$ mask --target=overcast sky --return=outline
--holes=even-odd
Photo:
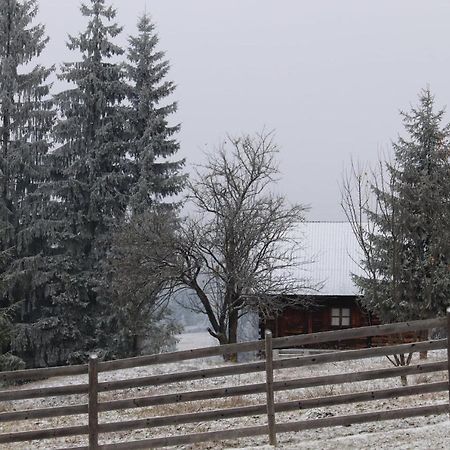
[[[161,46],[171,64],[170,78],[178,85],[175,96],[179,103],[179,111],[174,119],[183,125],[179,136],[182,156],[187,158],[188,166],[202,161],[204,150],[212,151],[226,134],[253,133],[263,128],[276,130],[276,140],[279,145],[282,176],[280,187],[290,201],[311,204],[310,220],[329,220],[344,219],[339,205],[340,197],[338,184],[351,156],[362,161],[375,161],[380,150],[390,149],[390,142],[402,131],[399,109],[407,110],[416,103],[419,90],[429,84],[440,107],[450,103],[450,2],[446,0],[309,0],[112,0],[118,11],[117,21],[125,28],[117,43],[125,45],[128,34],[135,33],[137,17],[147,10],[157,25]],[[83,29],[85,22],[80,13],[78,0],[40,0],[39,21],[46,24],[50,42],[41,60],[56,65],[75,58],[65,46],[68,33],[76,34]]]

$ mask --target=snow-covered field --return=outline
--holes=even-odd
[[[306,431],[299,433],[278,434],[279,447],[284,449],[450,449],[450,422],[447,415],[379,422]],[[323,408],[276,414],[277,421],[283,422],[373,411],[448,402],[448,393],[439,393]],[[215,409],[264,403],[265,395],[250,395],[232,398],[141,408],[103,413],[99,416],[102,422],[107,422],[199,411],[203,409]],[[103,436],[102,442],[113,442],[189,433],[227,429],[266,424],[266,416],[253,416],[219,421],[116,433]],[[264,382],[264,373],[254,373],[145,388],[130,389],[101,395],[100,400],[127,398],[225,386],[230,385]],[[304,389],[275,393],[276,401],[291,400],[400,386],[400,379],[388,379]],[[279,380],[364,370],[391,366],[385,357],[373,359],[275,371],[275,380]],[[194,361],[151,367],[130,369],[100,374],[100,381],[195,369],[223,364],[219,357],[206,360]],[[6,432],[83,424],[86,419],[82,416],[71,416],[51,419],[38,419],[16,423],[0,423],[0,432]],[[87,402],[85,395],[0,403],[0,411],[44,407]],[[232,441],[208,443],[179,447],[185,449],[208,449],[239,448],[268,450],[266,435]],[[69,437],[56,440],[4,446],[1,449],[39,449],[58,448],[87,444],[84,437]],[[179,349],[207,346],[213,343],[207,333],[195,332],[180,336]],[[44,381],[28,384],[24,388],[52,386],[87,382],[86,375],[49,379]],[[426,375],[408,376],[409,384],[446,380],[446,373],[440,372]],[[429,353],[429,362],[446,358],[443,350]]]
[[[192,330],[187,330],[189,331],[182,334],[177,335],[176,337],[178,341],[177,346],[177,350],[185,350],[218,345],[218,341],[211,336],[207,331],[201,331],[201,329],[192,327],[185,327],[188,328],[192,328]]]

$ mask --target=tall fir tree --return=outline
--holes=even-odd
[[[131,210],[136,213],[141,213],[156,203],[160,203],[163,199],[178,193],[182,190],[185,177],[179,172],[184,164],[183,160],[173,161],[169,159],[179,150],[179,142],[173,137],[179,130],[179,125],[169,126],[169,116],[177,111],[177,102],[164,103],[165,99],[169,98],[175,89],[174,83],[166,79],[169,69],[169,62],[164,59],[164,52],[157,50],[158,38],[154,25],[148,16],[144,15],[138,22],[138,34],[129,38],[129,47],[127,57],[126,72],[129,83],[128,88],[128,99],[131,105],[128,111],[130,140],[129,152],[131,157],[131,173],[133,178],[130,202]]]
[[[166,79],[170,65],[164,58],[164,52],[157,50],[158,40],[154,25],[145,14],[138,22],[138,34],[129,38],[129,46],[125,68],[127,80],[127,134],[130,182],[129,215],[114,240],[106,271],[108,291],[107,296],[112,303],[108,324],[103,336],[107,337],[110,349],[115,356],[137,355],[141,352],[162,350],[161,343],[170,342],[169,336],[177,329],[167,317],[163,292],[167,283],[161,271],[144,275],[137,284],[134,277],[130,277],[129,270],[140,270],[134,264],[141,265],[140,269],[145,273],[148,268],[129,242],[137,229],[154,227],[156,223],[168,225],[165,214],[176,214],[177,203],[172,198],[183,189],[185,178],[181,171],[185,161],[172,159],[180,148],[175,136],[179,129],[179,125],[169,125],[169,116],[177,111],[177,103],[169,100],[176,86]],[[162,251],[154,241],[153,253]]]
[[[99,345],[98,325],[101,320],[100,285],[102,262],[108,250],[111,228],[122,219],[128,206],[129,170],[124,139],[124,108],[122,104],[125,94],[122,65],[114,60],[124,52],[111,41],[122,31],[114,21],[116,11],[102,0],[90,0],[89,4],[82,4],[81,13],[89,19],[86,30],[75,37],[69,36],[68,48],[81,53],[81,61],[63,64],[60,78],[71,85],[68,89],[56,95],[55,100],[60,117],[55,127],[54,136],[56,147],[49,158],[50,180],[46,187],[50,200],[47,209],[47,216],[54,226],[51,242],[52,253],[45,260],[53,279],[47,285],[47,303],[41,307],[41,317],[28,327],[34,329],[35,343],[34,353],[37,357],[33,365],[51,365],[77,362],[85,359],[87,352]],[[37,330],[41,332],[41,337],[36,336]]]
[[[45,287],[48,274],[41,264],[48,230],[43,222],[42,207],[45,202],[39,190],[46,176],[43,162],[49,148],[49,135],[54,119],[54,114],[49,96],[49,85],[46,80],[53,69],[37,65],[33,66],[33,62],[43,51],[48,40],[43,24],[33,25],[38,9],[38,2],[34,0],[0,0],[0,197],[0,304],[3,330],[11,330],[8,340],[2,332],[1,352],[15,351],[17,329],[5,325],[8,318],[18,323],[30,320],[45,293]],[[4,356],[0,361],[0,366],[6,361]]]
[[[356,278],[357,283],[362,289],[366,306],[384,321],[422,319],[444,314],[446,307],[450,305],[450,140],[450,127],[443,124],[443,110],[435,111],[433,97],[428,89],[421,91],[419,106],[402,115],[407,137],[400,137],[394,145],[394,161],[387,164],[388,183],[384,187],[374,186],[373,191],[380,209],[368,211],[368,218],[376,227],[366,236],[371,248],[371,257],[362,262],[365,267],[374,276]]]

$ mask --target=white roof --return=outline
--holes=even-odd
[[[309,278],[313,285],[322,283],[322,288],[318,291],[307,290],[307,293],[317,295],[335,295],[339,296],[350,295],[358,295],[359,291],[352,281],[352,274],[362,274],[361,268],[357,265],[361,258],[360,248],[348,222],[305,222],[300,225],[301,244],[302,248],[299,255],[301,260],[310,260],[314,262],[302,266],[300,276]]]

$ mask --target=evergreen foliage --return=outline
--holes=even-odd
[[[21,367],[20,359],[6,356],[19,345],[11,321],[18,322],[30,320],[45,293],[45,286],[48,276],[41,263],[48,231],[43,220],[43,207],[45,200],[39,189],[46,177],[44,159],[49,147],[49,135],[54,118],[52,103],[49,99],[49,84],[45,81],[53,69],[38,65],[32,66],[34,60],[41,54],[48,40],[43,25],[33,25],[37,10],[37,0],[0,0],[0,209],[0,305],[4,310],[0,311],[2,332],[0,339],[0,368]]]
[[[174,83],[165,79],[169,69],[169,63],[164,59],[164,53],[157,50],[158,38],[155,29],[148,16],[144,15],[138,22],[138,35],[129,38],[128,61],[126,65],[127,76],[129,81],[128,98],[131,106],[128,111],[130,139],[129,153],[132,158],[131,165],[131,172],[133,180],[130,203],[133,212],[141,213],[166,197],[180,192],[184,183],[184,177],[179,173],[185,161],[171,161],[167,159],[179,150],[179,144],[173,137],[179,130],[179,125],[169,126],[167,117],[177,111],[177,103],[162,104],[163,100],[170,96],[175,88]]]
[[[37,0],[0,0],[0,46],[1,66],[0,93],[0,170],[0,326],[0,370],[22,367],[24,360],[28,366],[49,366],[83,361],[93,349],[107,357],[127,356],[130,352],[137,352],[136,340],[148,339],[139,351],[156,351],[174,344],[172,336],[178,329],[166,316],[164,308],[152,308],[161,302],[155,289],[140,298],[124,295],[117,301],[115,273],[116,268],[107,263],[116,231],[137,218],[142,219],[161,209],[175,210],[176,206],[167,199],[180,192],[185,181],[180,171],[185,161],[170,161],[180,147],[174,137],[180,125],[170,126],[167,118],[177,110],[176,102],[161,103],[174,92],[174,83],[164,80],[170,67],[163,54],[156,49],[158,41],[154,26],[145,15],[138,23],[138,36],[131,37],[126,64],[121,60],[125,51],[113,42],[122,30],[115,22],[116,11],[102,0],[89,0],[80,10],[87,20],[86,29],[76,36],[69,36],[68,48],[81,56],[77,62],[63,63],[59,77],[70,86],[49,100],[49,86],[44,82],[52,70],[38,66],[27,72],[33,58],[39,56],[47,41],[43,27],[30,25],[37,12]],[[141,311],[147,311],[148,325],[140,316],[139,325],[145,332],[137,334],[135,324],[130,322],[136,313],[131,298],[138,304],[147,302]]]
[[[99,302],[101,263],[107,252],[111,228],[124,216],[128,199],[127,191],[128,187],[126,149],[123,138],[124,130],[124,109],[121,103],[125,96],[125,87],[121,65],[111,60],[124,52],[111,41],[122,29],[113,22],[116,10],[106,6],[104,0],[91,0],[89,5],[81,5],[82,14],[88,18],[86,30],[75,37],[69,37],[68,49],[81,52],[81,61],[64,64],[60,77],[71,85],[68,89],[56,95],[55,100],[60,117],[54,131],[54,136],[57,147],[50,156],[50,180],[46,188],[51,199],[47,209],[48,217],[52,218],[54,229],[51,245],[53,253],[45,259],[53,278],[47,286],[48,300],[47,305],[41,305],[41,316],[37,322],[31,325],[35,332],[26,331],[27,335],[34,336],[36,360],[33,365],[52,365],[83,360],[87,352],[98,345],[97,332],[100,321],[99,313],[100,307]]]
[[[365,305],[384,321],[421,319],[444,314],[450,298],[450,144],[450,127],[443,123],[443,110],[435,111],[433,97],[429,90],[422,90],[418,107],[402,115],[407,136],[399,138],[394,145],[394,162],[386,164],[387,172],[387,182],[372,185],[372,191],[375,195],[377,208],[368,209],[368,220],[375,225],[366,236],[370,251],[363,262],[363,267],[370,276],[356,277],[356,282],[362,289]]]
[[[165,79],[170,65],[164,58],[164,53],[157,50],[158,38],[154,26],[145,14],[138,22],[138,34],[129,38],[128,61],[125,66],[128,83],[127,97],[129,104],[127,111],[127,131],[130,178],[129,218],[114,235],[113,244],[108,260],[107,273],[108,296],[112,304],[109,322],[108,347],[114,356],[137,355],[142,352],[159,351],[175,343],[171,337],[178,329],[167,313],[167,275],[148,254],[156,255],[166,251],[167,245],[157,238],[157,231],[167,239],[170,235],[170,229],[174,228],[177,205],[167,199],[180,192],[186,177],[180,173],[184,160],[176,161],[169,160],[179,149],[179,144],[173,136],[179,131],[179,125],[169,126],[169,116],[177,111],[177,104],[163,102],[174,92],[175,84]],[[142,236],[146,236],[146,246],[142,245]]]

